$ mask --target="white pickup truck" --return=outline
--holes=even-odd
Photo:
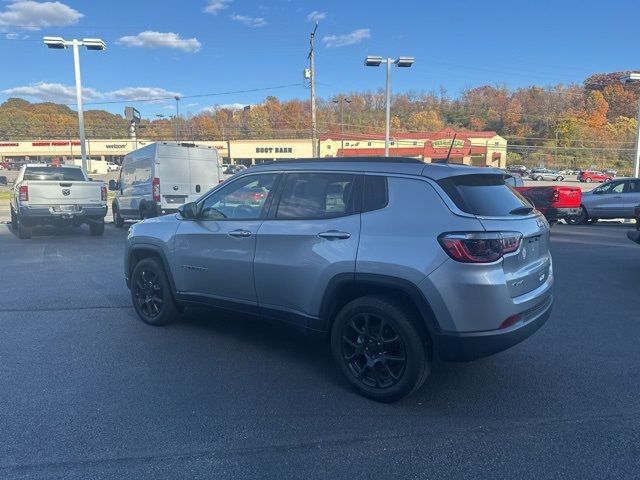
[[[93,236],[98,236],[104,234],[104,218],[107,212],[107,186],[101,182],[95,182],[88,178],[81,167],[63,165],[27,164],[22,166],[12,190],[10,205],[12,226],[23,240],[31,237],[32,227],[41,225],[76,226],[87,223]]]

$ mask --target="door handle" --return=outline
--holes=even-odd
[[[240,238],[245,238],[250,236],[252,235],[251,231],[240,229],[229,232],[228,235],[229,235],[233,237]]]
[[[340,239],[346,239],[350,238],[351,234],[347,232],[343,232],[335,230],[329,230],[331,231],[322,232],[318,234],[319,237],[331,240]]]

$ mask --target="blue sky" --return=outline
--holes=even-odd
[[[278,89],[182,99],[181,110],[196,113],[213,105],[258,103],[271,93],[281,98],[308,98],[308,89],[303,86],[302,73],[307,64],[308,38],[314,24],[312,17],[319,20],[316,48],[318,95],[326,98],[340,92],[375,90],[384,86],[384,70],[363,67],[362,59],[368,54],[389,56],[412,55],[417,59],[413,68],[393,71],[393,92],[438,90],[442,85],[454,97],[466,88],[489,84],[503,84],[512,87],[579,82],[592,73],[640,68],[640,37],[637,33],[640,2],[632,0],[612,0],[605,2],[562,0],[408,1],[232,0],[109,0],[44,2],[0,0],[0,53],[4,67],[0,76],[0,101],[14,95],[33,101],[49,100],[72,103],[75,89],[71,51],[48,50],[42,43],[43,35],[58,35],[68,38],[98,37],[107,41],[107,52],[82,51],[81,57],[85,103],[116,102],[90,106],[122,113],[126,104],[136,106],[144,117],[173,112],[174,102],[162,98],[259,89],[288,85]],[[159,98],[154,102],[141,102],[141,98]]]

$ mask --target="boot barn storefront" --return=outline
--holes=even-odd
[[[495,132],[457,132],[453,130],[445,130],[440,132],[409,133],[392,135],[390,139],[389,152],[390,156],[401,156],[418,158],[426,162],[436,162],[445,160],[450,149],[449,162],[477,166],[484,166],[502,168],[506,168],[507,141]],[[330,138],[326,136],[321,138],[320,149],[321,157],[348,156],[384,156],[384,137],[379,135],[346,135],[342,138]]]
[[[247,166],[268,161],[281,159],[308,158],[314,156],[311,139],[266,139],[259,140],[197,141],[198,145],[212,146],[216,148],[223,163],[243,164]],[[35,140],[31,141],[0,141],[0,162],[28,162],[37,163],[51,162],[80,163],[80,142],[76,140]],[[480,166],[506,167],[507,141],[493,132],[457,132],[449,162]],[[418,133],[395,135],[390,139],[390,156],[407,156],[421,159],[427,162],[436,162],[446,159],[455,131],[446,130],[438,133]],[[320,157],[357,156],[384,156],[384,137],[380,135],[346,135],[332,139],[327,136],[320,138]],[[125,155],[152,142],[148,140],[86,140],[89,173],[106,173],[108,162],[120,164]]]

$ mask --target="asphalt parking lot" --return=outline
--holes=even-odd
[[[20,242],[6,224],[0,224],[0,262],[2,274],[0,297],[0,478],[352,478],[637,478],[640,465],[640,328],[635,294],[640,286],[640,248],[626,239],[628,225],[554,226],[552,241],[556,279],[556,304],[549,324],[525,342],[501,354],[471,363],[436,365],[431,377],[418,393],[393,405],[376,404],[355,394],[332,364],[326,344],[287,328],[204,309],[189,312],[180,323],[159,329],[144,325],[136,317],[122,278],[123,244],[126,233],[109,224],[103,238],[90,237],[86,226],[78,229],[34,229],[34,239]]]

